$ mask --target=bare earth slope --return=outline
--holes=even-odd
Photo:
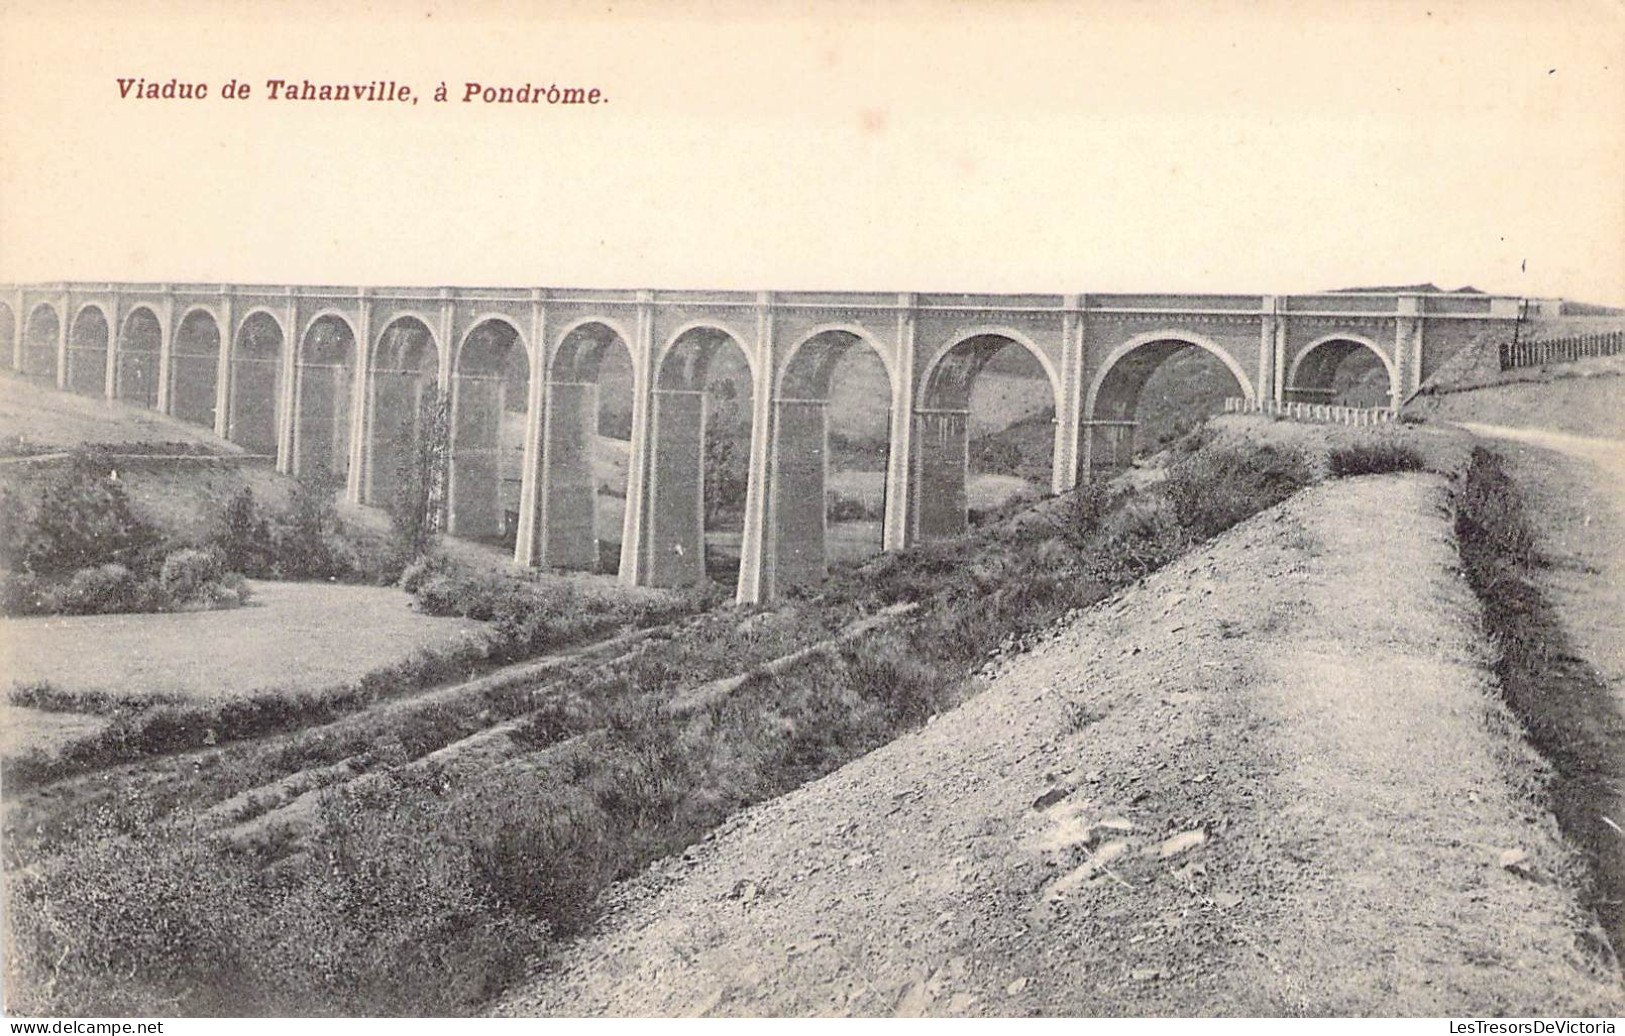
[[[1001,673],[986,692],[936,722],[796,792],[739,815],[710,840],[617,890],[602,934],[579,943],[499,1007],[500,1013],[587,1014],[1599,1014],[1625,1009],[1617,972],[1578,938],[1593,927],[1574,904],[1575,857],[1532,796],[1542,772],[1487,677],[1475,600],[1457,572],[1442,479],[1412,474],[1325,483],[1103,604]]]

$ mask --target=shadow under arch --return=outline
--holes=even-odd
[[[1245,372],[1233,356],[1208,338],[1175,328],[1141,334],[1116,347],[1101,364],[1085,396],[1084,427],[1089,475],[1126,469],[1133,461],[1142,395],[1149,381],[1174,356],[1194,349],[1216,358],[1234,381],[1244,399],[1252,400],[1255,394]],[[1212,400],[1208,411],[1218,412],[1223,399]]]
[[[832,560],[856,561],[881,550],[890,448],[891,403],[894,397],[894,373],[884,352],[862,331],[837,326],[812,330],[792,347],[780,376],[773,406],[772,479],[768,495],[768,535],[764,594],[772,596],[791,586],[815,584],[826,577]]]
[[[57,377],[58,347],[62,317],[53,305],[46,303],[39,303],[30,310],[25,321],[21,372],[25,375],[54,383]]]
[[[615,322],[587,317],[565,329],[554,352],[548,373],[543,450],[543,483],[538,512],[540,561],[550,568],[618,573],[625,534],[633,393],[633,361],[630,343]]]
[[[124,318],[114,353],[115,398],[150,408],[156,408],[158,399],[160,355],[164,328],[156,314],[148,305],[134,307]]]
[[[280,420],[278,412],[282,378],[284,331],[278,318],[268,310],[256,309],[246,315],[237,330],[228,366],[227,419],[227,438],[253,454],[276,455]]]
[[[492,542],[511,548],[516,537],[523,472],[525,427],[529,409],[530,349],[518,327],[505,316],[488,316],[479,319],[464,336],[454,358],[451,389],[449,474],[448,479],[448,532],[461,537]]]
[[[176,328],[169,369],[171,413],[179,419],[212,428],[215,422],[217,381],[219,373],[220,330],[214,314],[204,307],[190,309],[182,318]]]
[[[366,434],[367,439],[361,488],[363,503],[387,507],[415,473],[410,469],[426,433],[446,435],[439,387],[440,345],[426,321],[415,315],[398,315],[389,320],[377,337],[368,374]],[[439,514],[444,508],[444,486],[430,486],[432,513]]]
[[[87,303],[79,308],[69,333],[67,387],[77,394],[98,398],[105,396],[106,372],[111,332],[105,311],[96,303]]]
[[[1394,365],[1374,342],[1360,335],[1334,333],[1317,339],[1298,351],[1289,368],[1284,390],[1288,401],[1338,404],[1363,407],[1396,407],[1400,401],[1399,379]]]
[[[297,357],[294,430],[295,436],[293,474],[303,477],[329,478],[342,485],[349,473],[351,408],[357,354],[355,333],[346,317],[332,311],[315,316],[305,330]]]
[[[15,349],[19,330],[16,325],[17,315],[8,304],[0,301],[0,355],[3,355],[5,364],[13,369],[19,369],[18,359]]]
[[[697,324],[678,331],[661,354],[654,371],[646,500],[643,570],[651,586],[695,585],[713,578],[738,583],[744,507],[749,491],[749,446],[752,428],[753,365],[749,353],[731,331],[714,324]]]

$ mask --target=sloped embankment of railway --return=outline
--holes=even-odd
[[[987,691],[942,718],[815,783],[738,815],[710,839],[614,891],[602,931],[574,945],[499,1007],[503,1013],[610,1014],[1601,1014],[1625,1010],[1618,974],[1579,898],[1586,871],[1540,800],[1548,772],[1499,696],[1474,594],[1461,576],[1445,480],[1410,474],[1329,481],[1259,516],[1101,605],[1002,672]]]

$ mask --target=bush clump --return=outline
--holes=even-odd
[[[198,607],[231,607],[245,602],[249,592],[240,575],[226,566],[220,553],[167,544],[160,532],[134,512],[117,474],[87,454],[76,457],[41,485],[33,500],[11,492],[0,503],[0,605],[11,615],[136,613]]]
[[[240,605],[248,600],[249,590],[242,576],[226,569],[219,554],[215,551],[184,548],[172,553],[165,558],[159,577],[159,584],[172,607],[204,607],[208,608]]]
[[[399,584],[401,588],[410,594],[417,594],[424,584],[433,579],[450,575],[455,567],[449,556],[441,550],[432,550],[420,555],[406,565],[402,572]]]
[[[142,585],[128,568],[122,564],[110,563],[81,569],[71,576],[59,596],[58,607],[52,610],[70,614],[94,614],[139,611]]]
[[[1242,520],[1286,499],[1312,482],[1315,475],[1308,455],[1301,449],[1270,444],[1253,444],[1218,441],[1202,447],[1175,462],[1155,492],[1170,501],[1177,523],[1197,541],[1211,538]]]
[[[710,598],[703,593],[660,600],[629,600],[618,595],[583,595],[567,582],[527,580],[521,577],[460,571],[440,554],[431,554],[412,564],[402,582],[413,595],[416,608],[429,615],[466,618],[493,623],[495,635],[491,649],[492,659],[499,662],[522,660],[549,650],[623,628],[638,628],[673,620],[709,606]]]
[[[69,575],[84,568],[105,564],[119,564],[139,571],[149,565],[151,552],[161,548],[160,532],[135,514],[117,475],[85,457],[76,457],[43,484],[33,502],[9,492],[4,496],[0,526],[0,567],[44,577]]]
[[[339,483],[323,471],[300,477],[287,506],[279,510],[266,510],[247,487],[240,489],[228,502],[206,545],[220,555],[226,568],[253,578],[280,580],[315,580],[394,583],[411,553],[392,546],[381,550],[369,548],[347,527],[339,515],[336,499]]]

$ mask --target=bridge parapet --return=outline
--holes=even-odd
[[[1255,414],[1305,422],[1337,424],[1348,426],[1369,426],[1391,423],[1398,417],[1390,408],[1365,408],[1306,402],[1278,402],[1271,400],[1251,400],[1228,396],[1224,403],[1224,414]]]

